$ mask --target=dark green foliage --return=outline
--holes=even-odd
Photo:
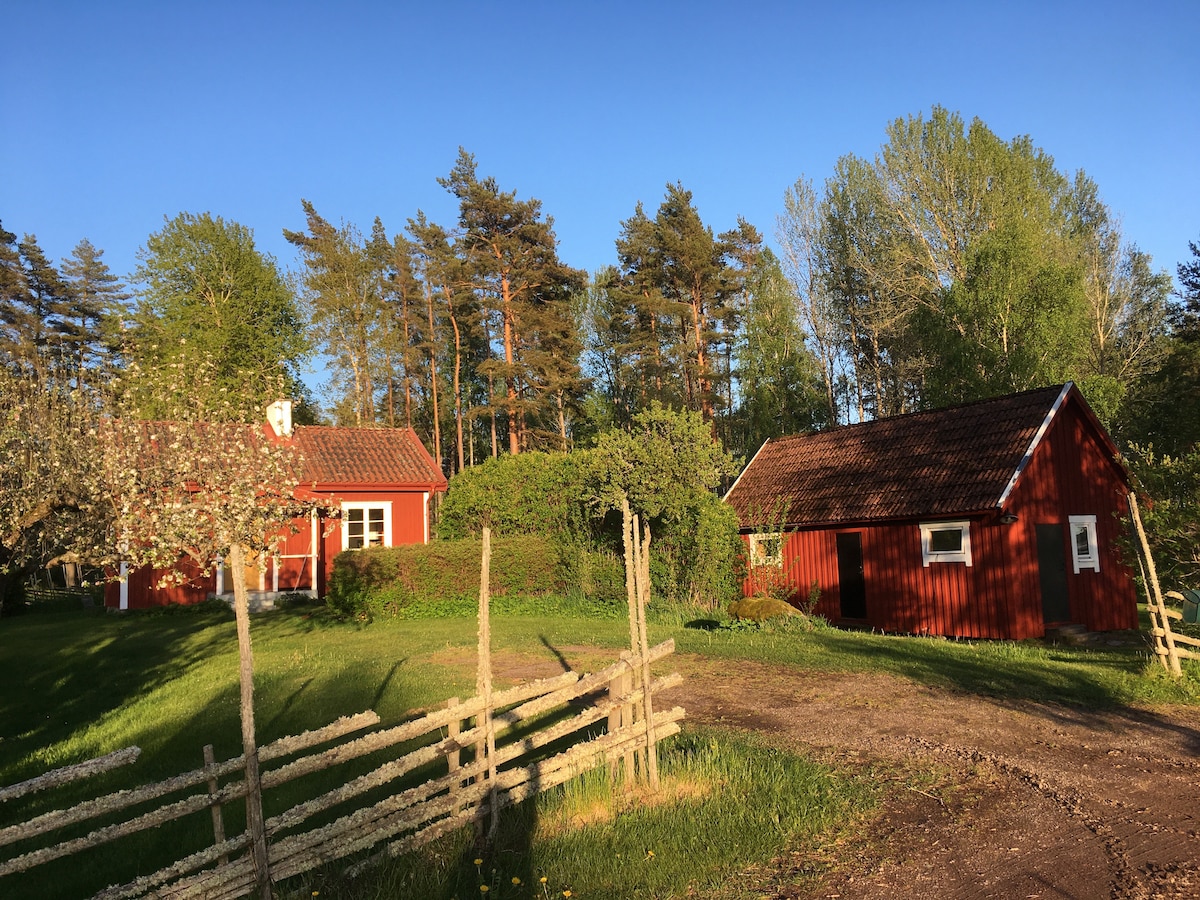
[[[463,604],[473,612],[478,591],[482,542],[470,539],[385,548],[375,548],[343,552],[336,557],[329,587],[328,607],[340,616],[357,618],[377,614],[398,615],[413,604]],[[493,538],[490,589],[495,596],[534,595],[566,591],[565,564],[558,549],[543,537],[532,535]]]
[[[581,541],[589,530],[583,501],[590,457],[587,452],[563,453],[527,452],[488,460],[455,476],[440,510],[437,532],[439,538],[451,540],[479,536],[483,527],[490,527],[494,536],[534,534],[551,535],[561,542]]]
[[[1200,446],[1195,446],[1175,457],[1158,454],[1152,449],[1133,447],[1125,460],[1136,480],[1139,491],[1149,496],[1150,502],[1140,504],[1141,515],[1154,558],[1159,580],[1164,591],[1185,588],[1200,588]]]

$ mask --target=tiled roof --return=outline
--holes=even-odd
[[[304,457],[305,481],[318,485],[329,484],[445,485],[445,477],[412,429],[323,427],[319,426],[297,426],[293,438]]]
[[[778,508],[786,508],[786,524],[818,524],[961,515],[994,509],[1064,388],[1055,386],[969,404],[840,427],[822,433],[780,438],[765,444],[726,496],[744,526],[778,523]]]

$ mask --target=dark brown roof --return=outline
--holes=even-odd
[[[1060,400],[1076,390],[1068,383],[960,406],[845,426],[817,434],[786,437],[766,442],[725,497],[736,511],[743,526],[779,523],[779,507],[786,507],[786,524],[827,524],[962,515],[996,509]]]
[[[351,485],[403,485],[445,487],[445,477],[412,429],[323,427],[319,426],[300,426],[295,428],[294,440],[304,457],[305,481],[320,486],[324,484]]]

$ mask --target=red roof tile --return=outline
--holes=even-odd
[[[764,445],[726,496],[744,526],[777,523],[779,507],[787,509],[786,524],[828,524],[922,517],[947,517],[995,509],[1065,387],[1055,386],[959,406],[844,426],[821,433],[773,439]]]
[[[406,485],[446,486],[445,477],[412,429],[323,427],[319,426],[300,426],[295,428],[293,440],[303,455],[305,476],[304,481],[317,484]]]

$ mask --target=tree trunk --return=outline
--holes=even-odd
[[[245,576],[245,557],[243,547],[235,542],[230,549],[230,564],[233,576],[235,600],[234,604],[239,654],[240,705],[243,747],[247,788],[246,807],[247,829],[251,837],[251,850],[256,880],[256,888],[262,900],[272,900],[272,891],[262,801],[262,794],[255,734],[253,690],[253,661],[249,625],[248,593]]]

